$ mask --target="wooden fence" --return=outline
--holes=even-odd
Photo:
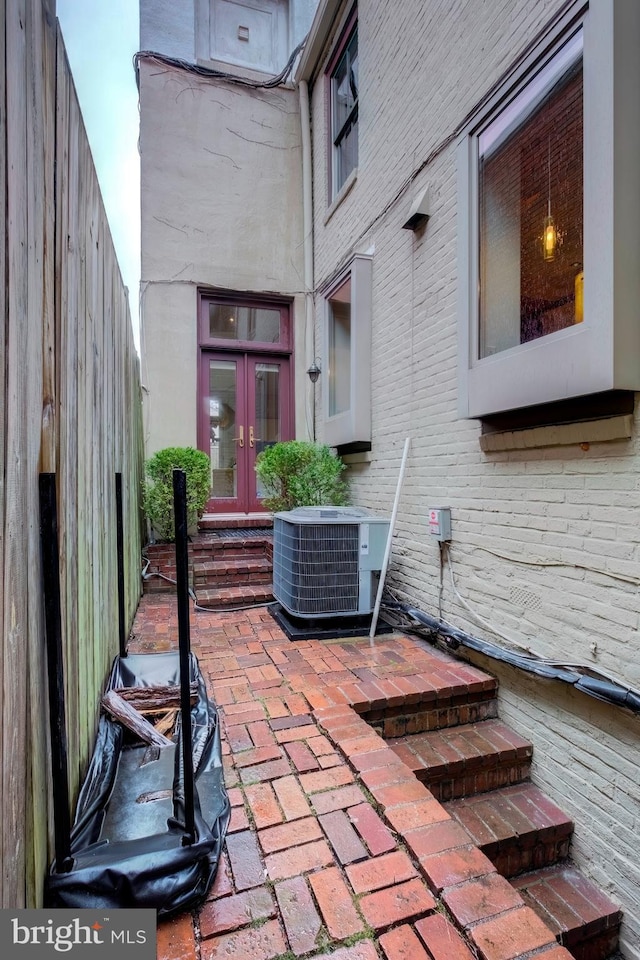
[[[139,371],[126,293],[118,267],[71,75],[55,17],[55,0],[10,0],[0,5],[0,209],[4,208],[4,229],[0,229],[0,477],[0,681],[2,685],[0,741],[0,824],[1,907],[41,906],[43,879],[52,855],[52,795],[39,533],[38,473],[54,471],[57,476],[70,794],[74,802],[93,745],[100,696],[111,661],[118,651],[115,473],[122,473],[125,529],[125,625],[130,626],[140,594],[141,527],[138,501],[143,457]]]

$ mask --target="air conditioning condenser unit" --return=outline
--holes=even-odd
[[[320,506],[299,508],[274,515],[273,568],[273,596],[291,616],[299,618],[362,616],[373,612],[391,520],[377,516],[369,511],[353,507]]]

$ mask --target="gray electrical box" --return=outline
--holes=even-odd
[[[451,540],[451,512],[449,507],[434,507],[429,509],[428,514],[429,532],[435,539],[442,542]]]

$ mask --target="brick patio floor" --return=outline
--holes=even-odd
[[[448,709],[454,684],[477,690],[493,682],[476,669],[401,633],[359,639],[289,641],[265,607],[236,613],[191,612],[191,645],[221,716],[224,760],[232,817],[216,879],[206,902],[200,908],[159,924],[157,960],[294,960],[298,957],[333,960],[511,960],[534,957],[544,960],[571,960],[571,955],[555,941],[554,936],[428,791],[359,713],[435,700],[439,708]],[[148,652],[177,649],[177,618],[175,596],[144,596],[135,619],[130,651]]]

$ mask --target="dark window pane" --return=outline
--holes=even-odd
[[[280,339],[280,311],[276,309],[246,307],[241,305],[210,303],[209,308],[209,335],[211,339],[223,339],[245,341],[254,341],[266,343],[277,343]]]
[[[331,78],[331,99],[333,151],[334,155],[333,186],[334,194],[338,191],[358,162],[358,56],[357,33],[355,30]]]
[[[351,281],[347,280],[329,299],[329,370],[328,374],[329,388],[328,408],[329,416],[334,416],[350,409],[351,379]]]

